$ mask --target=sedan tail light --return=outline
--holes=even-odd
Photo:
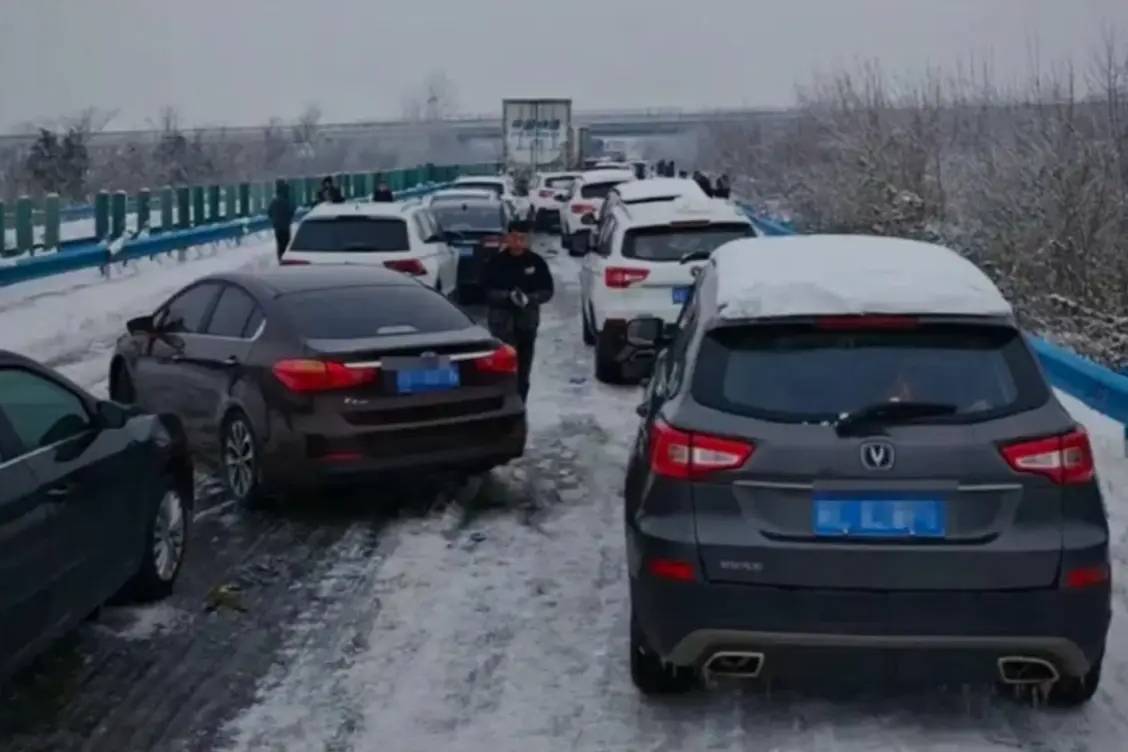
[[[338,362],[307,359],[292,359],[280,361],[271,368],[275,376],[286,388],[293,392],[304,393],[319,392],[356,387],[375,382],[379,375],[379,369],[374,367],[354,368]]]
[[[423,276],[428,272],[421,261],[417,259],[397,259],[383,262],[386,268],[412,276]]]
[[[307,260],[295,259],[286,259],[284,258],[280,260],[280,265],[285,266],[293,266],[308,265],[311,263]]]
[[[570,206],[571,212],[576,215],[582,215],[594,212],[595,210],[594,205],[581,203],[575,203]]]
[[[660,420],[654,423],[652,431],[651,467],[655,474],[675,479],[697,479],[718,471],[734,469],[743,465],[755,451],[755,446],[750,442],[682,431]]]
[[[488,356],[479,358],[474,361],[476,367],[479,372],[500,375],[516,375],[518,371],[518,362],[516,350],[508,344],[504,344]]]
[[[618,289],[626,288],[636,283],[644,281],[649,275],[649,270],[645,269],[620,267],[607,267],[604,274],[606,287]]]
[[[1018,472],[1042,475],[1059,485],[1069,485],[1089,482],[1094,476],[1095,468],[1089,437],[1083,428],[1077,428],[1072,432],[1062,435],[1004,445],[999,449],[1009,465]]]

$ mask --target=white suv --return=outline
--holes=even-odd
[[[627,323],[635,318],[656,317],[669,325],[675,321],[692,288],[695,269],[707,261],[712,251],[731,240],[756,236],[757,232],[748,217],[732,204],[714,199],[686,196],[678,199],[635,204],[617,203],[604,217],[593,249],[585,256],[580,273],[582,329],[585,343],[596,345],[595,362],[596,379],[617,384],[624,380],[623,357],[627,357],[625,336]]]
[[[281,259],[282,265],[333,264],[355,264],[384,266],[417,278],[422,283],[448,295],[454,295],[457,284],[458,257],[429,211],[417,201],[403,203],[322,203],[313,208],[301,221],[288,248]]]
[[[581,173],[573,183],[564,206],[560,211],[561,217],[561,232],[565,246],[574,252],[581,254],[586,250],[591,226],[595,224],[600,209],[610,190],[618,185],[636,180],[632,171],[617,170],[592,170]]]
[[[563,206],[560,197],[567,194],[579,173],[575,172],[547,172],[538,174],[535,184],[530,196],[536,230],[543,230],[560,231],[560,211]]]

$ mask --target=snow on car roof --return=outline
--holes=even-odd
[[[352,216],[377,217],[401,217],[406,209],[419,206],[417,201],[405,202],[371,202],[367,201],[359,202],[355,201],[340,203],[324,202],[313,207],[302,220]]]
[[[713,253],[712,260],[717,269],[717,308],[722,319],[734,319],[819,315],[912,314],[1011,316],[1013,309],[990,279],[975,265],[952,250],[937,245],[910,240],[860,235],[856,236],[815,235],[737,240],[723,245]]]
[[[577,178],[585,184],[596,184],[609,182],[626,181],[631,181],[635,180],[635,174],[631,171],[620,169],[595,169],[582,172]]]
[[[432,201],[469,199],[480,200],[484,199],[498,201],[498,197],[496,193],[490,190],[469,188],[462,189],[443,189],[430,194],[428,198]]]
[[[639,180],[624,184],[615,189],[624,202],[629,203],[639,201],[653,200],[667,197],[671,198],[687,195],[705,198],[705,194],[698,183],[687,178],[653,178],[644,180]]]
[[[455,179],[454,186],[461,185],[479,183],[503,185],[507,185],[508,178],[501,176],[463,176]]]
[[[626,217],[628,226],[633,228],[683,223],[688,224],[730,224],[737,223],[753,225],[746,214],[736,206],[727,202],[709,198],[702,191],[700,195],[689,195],[674,198],[668,201],[627,204],[618,208]]]

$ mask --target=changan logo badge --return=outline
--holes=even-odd
[[[892,469],[895,461],[895,450],[890,442],[880,441],[870,441],[862,444],[860,450],[862,465],[869,470],[880,471],[886,471]]]

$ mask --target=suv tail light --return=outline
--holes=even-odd
[[[400,259],[398,260],[392,260],[383,262],[385,267],[411,276],[426,276],[427,270],[421,261],[417,259]]]
[[[280,260],[280,265],[285,266],[291,266],[308,265],[311,263],[307,260],[295,259],[286,259],[284,258]]]
[[[633,284],[644,281],[649,275],[649,270],[645,269],[620,267],[606,267],[604,276],[605,286],[609,288],[620,289],[629,287]]]
[[[1004,445],[999,449],[1009,465],[1018,472],[1044,475],[1060,486],[1089,482],[1094,476],[1095,468],[1089,437],[1083,428],[1077,428],[1072,432],[1062,435]]]
[[[474,360],[475,365],[479,372],[502,375],[516,375],[518,371],[518,362],[516,350],[508,344],[504,344],[490,355]]]
[[[594,205],[581,203],[573,203],[570,208],[571,212],[576,215],[582,215],[596,211]]]
[[[718,471],[737,468],[743,465],[755,451],[754,443],[696,433],[684,432],[660,420],[653,423],[652,434],[651,468],[658,475],[679,479],[696,479]]]
[[[362,368],[352,368],[338,362],[307,359],[282,360],[273,366],[272,370],[276,378],[290,391],[301,393],[320,392],[355,387],[375,382],[379,375],[379,369],[374,367]]]

